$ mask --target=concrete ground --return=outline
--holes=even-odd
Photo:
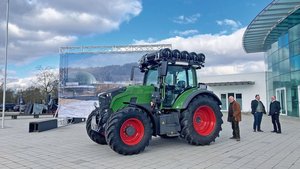
[[[241,131],[241,142],[230,139],[231,135],[231,125],[225,121],[227,114],[224,114],[224,122],[220,136],[215,142],[207,146],[193,146],[178,138],[174,139],[162,139],[158,137],[152,139],[149,146],[141,153],[137,155],[126,156],[120,155],[111,150],[109,146],[105,145],[98,145],[90,140],[87,135],[85,129],[85,123],[73,124],[55,129],[38,133],[29,133],[29,122],[51,118],[50,116],[37,119],[31,117],[18,117],[18,119],[10,119],[10,117],[6,117],[4,129],[0,129],[0,169],[9,168],[35,168],[39,169],[44,168],[92,168],[115,169],[128,168],[132,169],[149,168],[162,168],[166,169],[181,168],[191,168],[198,169],[202,168],[215,169],[225,168],[229,169],[240,168],[248,169],[253,168],[266,169],[270,168],[281,169],[300,169],[300,118],[281,117],[282,130],[282,134],[271,133],[272,125],[270,117],[264,115],[262,123],[262,133],[252,131],[252,125],[253,119],[252,115],[243,115],[240,125]]]

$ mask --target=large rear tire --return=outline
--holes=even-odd
[[[108,121],[105,129],[106,139],[109,146],[116,152],[120,154],[126,155],[137,154],[143,151],[145,147],[149,145],[149,142],[152,136],[152,124],[150,119],[146,113],[142,110],[138,108],[128,107],[117,112],[112,114]]]
[[[86,122],[86,129],[87,133],[91,140],[99,144],[103,145],[107,144],[106,141],[104,133],[98,132],[92,129],[92,124],[93,126],[92,122],[93,118],[96,118],[97,119],[99,114],[97,110],[98,109],[94,110],[93,110],[88,117],[87,121]],[[104,124],[100,124],[101,128],[103,125]],[[102,131],[104,131],[103,129]]]
[[[219,132],[222,130],[221,126],[223,122],[222,118],[222,114],[219,106],[216,100],[212,97],[208,95],[198,95],[191,101],[187,109],[182,113],[181,124],[182,129],[181,132],[181,137],[185,139],[189,144],[196,145],[207,145],[214,141],[219,136]]]

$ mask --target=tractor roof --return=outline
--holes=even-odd
[[[194,52],[180,51],[176,49],[174,50],[170,50],[169,48],[165,48],[158,51],[151,53],[146,54],[140,59],[139,63],[139,67],[142,72],[152,67],[153,67],[157,66],[161,64],[161,62],[166,61],[171,64],[177,65],[179,61],[180,62],[182,63],[182,62],[186,63],[190,66],[192,66],[196,68],[197,69],[201,69],[199,68],[204,67],[205,59],[205,55],[201,53],[198,54]]]

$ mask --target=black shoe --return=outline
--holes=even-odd
[[[264,132],[261,130],[256,130],[259,132]]]
[[[277,132],[276,130],[274,130],[270,132],[274,133],[278,133]]]
[[[233,136],[228,139],[235,139],[237,138]]]
[[[236,141],[240,141],[240,138],[237,138]]]
[[[277,131],[277,134],[281,134],[281,131]]]
[[[254,132],[256,132],[255,128],[253,131]]]

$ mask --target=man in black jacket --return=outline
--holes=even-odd
[[[260,101],[260,97],[257,93],[257,95],[255,95],[255,100],[252,100],[251,105],[251,110],[252,110],[251,112],[254,116],[253,130],[255,133],[257,129],[258,132],[264,132],[261,129],[261,124],[263,113],[266,114],[265,108],[264,104]]]
[[[269,115],[271,116],[274,130],[271,132],[281,133],[281,126],[279,120],[279,116],[281,108],[280,106],[280,102],[276,100],[276,97],[274,96],[272,96],[271,99],[272,100],[270,104]]]

